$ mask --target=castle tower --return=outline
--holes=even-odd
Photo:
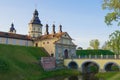
[[[52,34],[55,34],[56,33],[55,29],[55,25],[53,23],[52,28]]]
[[[16,31],[14,27],[14,24],[12,22],[9,32],[12,33],[16,33]]]
[[[48,26],[49,28],[48,24],[46,24],[46,28],[45,35],[48,35],[49,33]]]
[[[42,35],[42,25],[40,20],[38,16],[39,14],[37,10],[35,8],[34,14],[33,12],[33,17],[29,24],[29,37],[30,35],[33,39],[38,37]]]
[[[59,25],[59,32],[62,33],[62,25]]]

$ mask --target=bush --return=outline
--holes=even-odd
[[[119,71],[119,67],[117,66],[112,66],[111,69],[113,71]]]
[[[97,73],[98,72],[98,68],[95,66],[90,66],[89,68],[91,73],[92,72]]]

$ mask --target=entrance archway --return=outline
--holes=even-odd
[[[111,63],[113,62],[106,64],[105,67],[105,71],[108,71],[106,72],[111,71],[119,71],[120,70],[118,65],[115,63]]]
[[[38,43],[35,43],[35,46],[38,47]]]
[[[68,58],[68,50],[66,48],[64,52],[64,57],[67,58]]]
[[[93,62],[86,62],[82,64],[82,73],[97,73],[99,70],[99,65],[97,63]]]

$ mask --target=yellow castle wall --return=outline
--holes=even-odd
[[[44,47],[44,48],[50,55],[53,54],[54,54],[55,57],[55,46],[54,42],[58,40],[57,38],[52,38],[54,39],[47,39],[39,41],[37,41],[34,43],[34,47],[37,42],[39,48],[40,47]]]
[[[33,46],[33,41],[24,40],[18,39],[8,38],[0,37],[0,43],[3,44],[10,44],[15,45],[28,46]]]

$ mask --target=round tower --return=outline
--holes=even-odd
[[[39,14],[37,10],[35,8],[34,14],[33,12],[33,17],[29,24],[29,37],[30,35],[33,39],[38,37],[42,35],[42,25],[40,20],[38,16]]]

